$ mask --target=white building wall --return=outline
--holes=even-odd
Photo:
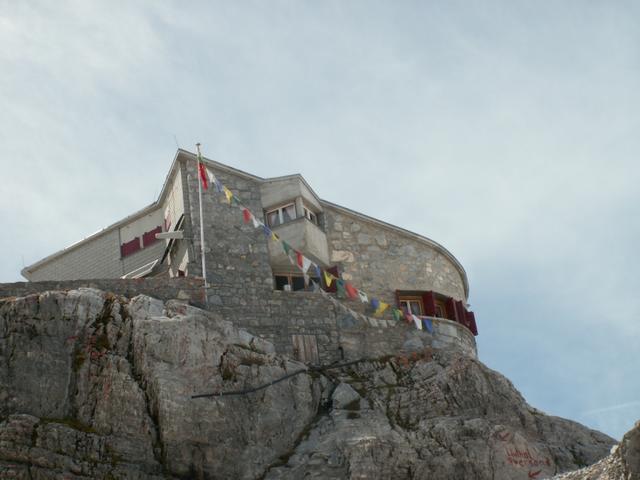
[[[65,280],[107,278],[116,278],[123,275],[123,265],[120,258],[120,245],[118,229],[114,229],[96,237],[85,243],[66,252],[54,259],[33,270],[29,276],[29,280],[35,281],[46,280]]]

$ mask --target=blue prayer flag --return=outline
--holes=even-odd
[[[373,298],[370,300],[370,304],[373,309],[376,310],[379,308],[379,300]]]
[[[431,319],[426,318],[422,318],[424,327],[429,333],[433,333],[433,327]]]

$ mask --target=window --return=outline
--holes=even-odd
[[[417,315],[424,315],[424,310],[422,300],[420,297],[400,297],[399,302],[402,309],[405,313],[409,313]]]
[[[272,227],[288,222],[296,218],[295,205],[292,203],[267,211],[266,216],[268,225]]]
[[[311,284],[310,282],[309,287],[305,287],[304,277],[300,275],[284,274],[278,274],[274,275],[275,285],[276,290],[299,291],[308,288],[310,289]],[[320,279],[316,277],[310,277],[310,279],[317,284],[320,284]]]
[[[445,303],[441,300],[436,299],[435,302],[435,316],[441,318],[446,318],[447,316],[446,311],[446,307]]]
[[[306,218],[314,224],[317,225],[318,223],[317,214],[312,211],[305,206],[304,208],[303,206],[304,214],[305,218]]]

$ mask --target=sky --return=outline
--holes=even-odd
[[[465,267],[470,281],[470,303],[477,316],[479,359],[511,380],[531,405],[549,414],[570,418],[619,439],[640,417],[640,307],[637,248],[640,238],[640,28],[640,5],[636,2],[566,1],[273,1],[181,2],[72,1],[46,2],[0,0],[0,217],[4,233],[0,238],[0,282],[21,281],[19,270],[155,201],[178,146],[193,152],[198,141],[207,157],[266,178],[300,172],[322,198],[427,236],[447,247]]]

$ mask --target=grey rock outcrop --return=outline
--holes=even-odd
[[[632,430],[625,435],[619,445],[613,447],[610,455],[591,466],[575,471],[554,477],[554,479],[561,480],[590,480],[594,479],[605,480],[640,480],[640,420]]]
[[[371,359],[349,366],[297,374],[277,383],[280,378],[307,367],[275,353],[272,345],[213,314],[176,302],[162,302],[143,295],[129,300],[90,288],[0,300],[0,478],[231,478],[247,479],[348,478],[513,479],[544,478],[596,462],[608,454],[613,439],[568,420],[547,416],[528,405],[507,379],[469,357],[431,350],[405,357]],[[192,399],[192,394],[248,389],[273,382],[269,387],[244,395]]]

